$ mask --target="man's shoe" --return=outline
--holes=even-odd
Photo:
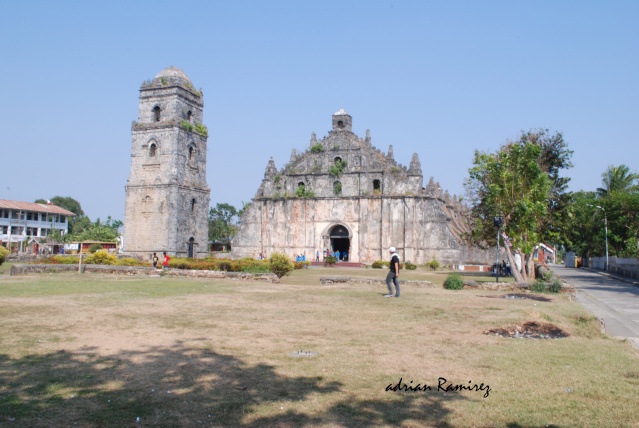
[[[387,294],[382,297],[384,297],[388,298],[389,297],[393,297],[393,295],[391,294]]]

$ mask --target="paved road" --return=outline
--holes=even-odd
[[[582,269],[568,268],[554,264],[551,268],[554,272],[568,283],[575,286],[577,299],[586,309],[598,317],[604,320],[606,333],[611,336],[628,338],[634,347],[639,349],[639,286],[605,275]]]

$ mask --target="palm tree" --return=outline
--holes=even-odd
[[[606,196],[610,193],[617,191],[627,191],[636,190],[638,186],[637,181],[639,181],[639,174],[630,172],[630,168],[626,164],[622,164],[618,166],[610,165],[602,175],[602,180],[603,188],[597,188],[597,193],[602,197]]]

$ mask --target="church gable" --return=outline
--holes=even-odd
[[[293,149],[290,160],[279,172],[271,158],[266,169],[264,179],[256,198],[268,198],[275,199],[295,197],[317,198],[352,197],[382,195],[416,195],[422,192],[422,172],[417,154],[413,155],[410,169],[394,161],[392,145],[386,155],[372,145],[369,130],[364,140],[352,132],[352,117],[342,109],[332,116],[332,129],[325,138],[319,140],[312,134],[309,146],[304,152],[300,153]]]

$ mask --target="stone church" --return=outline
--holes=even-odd
[[[308,260],[314,259],[316,251],[327,249],[347,254],[348,261],[365,263],[388,259],[388,247],[395,246],[402,259],[421,264],[436,260],[443,264],[466,264],[489,261],[485,252],[472,249],[463,243],[462,236],[468,229],[463,217],[464,208],[458,199],[443,191],[433,179],[424,187],[421,164],[416,153],[407,168],[394,159],[392,144],[386,154],[371,145],[370,130],[363,139],[352,132],[352,116],[340,109],[332,117],[332,128],[322,140],[313,133],[308,148],[302,153],[292,152],[290,161],[279,171],[272,159],[268,162],[262,182],[251,204],[242,217],[240,229],[232,241],[233,257],[255,257],[262,253],[265,257],[274,252],[282,252],[293,258],[299,254],[305,254]]]
[[[132,125],[131,170],[125,189],[124,254],[148,258],[151,253],[167,251],[171,255],[183,257],[203,257],[208,255],[208,214],[210,203],[210,190],[206,181],[207,129],[203,124],[203,94],[195,88],[185,73],[176,67],[169,67],[156,75],[154,79],[144,82],[140,89],[138,119]]]

